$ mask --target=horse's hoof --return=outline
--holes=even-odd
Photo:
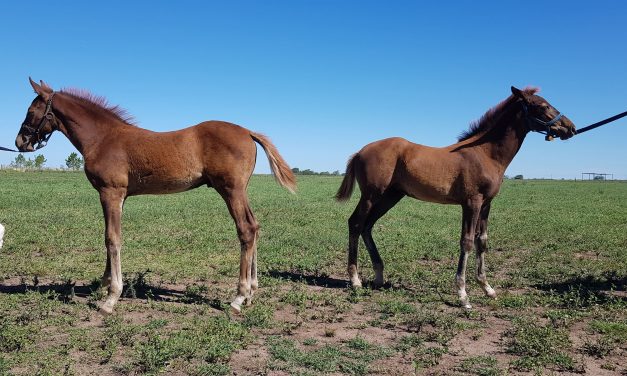
[[[497,295],[494,289],[490,288],[487,288],[485,292],[486,296],[491,297],[489,298],[496,299],[497,297]]]
[[[384,281],[382,279],[380,280],[375,279],[372,284],[373,289],[379,289],[383,287],[384,285]]]
[[[351,284],[352,288],[357,289],[362,288],[362,284],[361,281],[355,281],[357,282],[352,282]]]
[[[238,315],[241,314],[241,305],[238,304],[234,302],[230,303],[231,313]]]
[[[113,312],[113,307],[110,306],[105,303],[100,307],[99,312],[102,316],[108,316],[112,314]]]
[[[464,303],[466,304],[462,304],[462,307],[466,310],[471,310],[472,308],[472,306],[468,303]]]

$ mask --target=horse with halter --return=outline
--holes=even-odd
[[[154,132],[134,126],[123,110],[107,105],[104,99],[79,90],[54,91],[41,80],[39,84],[29,80],[37,95],[29,107],[15,143],[19,151],[33,151],[44,146],[55,130],[65,135],[84,157],[84,170],[89,181],[99,193],[105,220],[105,243],[107,251],[107,261],[101,285],[108,288],[108,295],[100,310],[104,313],[111,313],[122,292],[123,286],[120,255],[121,245],[121,219],[124,202],[130,196],[145,194],[158,194],[182,192],[205,185],[214,188],[223,198],[234,221],[241,246],[240,269],[237,295],[230,305],[238,313],[243,303],[249,304],[258,285],[257,274],[257,245],[259,225],[250,207],[246,190],[256,162],[256,142],[265,150],[272,171],[278,183],[293,193],[296,188],[295,177],[287,164],[267,137],[234,124],[218,121],[208,121],[180,130],[168,132]]]
[[[384,283],[383,273],[384,265],[372,236],[373,225],[405,196],[436,203],[461,205],[462,209],[461,249],[456,276],[456,281],[460,303],[466,308],[471,308],[466,291],[466,266],[469,253],[476,246],[477,267],[476,278],[485,294],[490,297],[496,297],[495,291],[488,283],[485,272],[484,254],[487,250],[487,228],[491,202],[499,191],[506,169],[520,148],[527,134],[531,131],[545,134],[547,141],[559,136],[563,141],[576,134],[575,126],[568,118],[562,115],[532,88],[521,90],[511,87],[512,95],[490,110],[452,145],[439,148],[415,144],[401,138],[388,138],[367,145],[351,157],[347,165],[346,174],[336,195],[338,201],[345,201],[351,196],[356,180],[361,191],[361,197],[353,213],[348,220],[348,275],[353,286],[358,287],[362,284],[357,270],[358,238],[362,237],[371,259],[375,275],[373,286],[378,287]]]

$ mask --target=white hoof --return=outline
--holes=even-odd
[[[234,303],[236,302],[232,302],[230,305],[231,311],[234,315],[235,314],[239,315],[241,312],[241,305],[238,305]]]
[[[230,306],[233,313],[237,314],[241,313],[241,309],[242,303],[244,303],[246,299],[244,296],[238,296],[231,302]]]
[[[459,292],[459,298],[460,304],[463,308],[468,310],[472,308],[472,306],[470,305],[468,297],[465,291],[465,290]]]
[[[106,316],[111,315],[113,312],[113,306],[110,305],[106,303],[100,307],[99,312],[101,315]]]
[[[485,291],[486,296],[490,297],[491,298],[496,299],[497,297],[496,293],[494,289],[490,287],[487,287]]]

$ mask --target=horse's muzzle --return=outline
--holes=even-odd
[[[33,145],[30,141],[31,137],[30,136],[18,135],[16,138],[15,145],[20,152],[31,152],[35,151],[35,149]]]

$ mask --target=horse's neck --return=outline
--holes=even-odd
[[[86,152],[95,148],[99,144],[103,137],[102,120],[97,117],[94,112],[89,110],[86,105],[75,100],[67,96],[55,96],[54,108],[55,114],[61,121],[59,129],[70,141],[77,149],[81,154],[85,156]]]
[[[501,166],[503,173],[515,156],[521,147],[527,132],[523,130],[522,119],[520,119],[514,111],[510,110],[511,113],[504,115],[500,120],[488,133],[491,140],[482,145],[487,155],[499,165]]]

